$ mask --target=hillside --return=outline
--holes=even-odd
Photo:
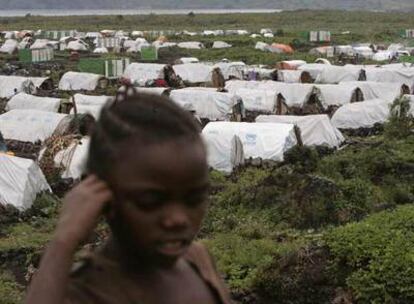
[[[162,8],[167,9],[186,9],[209,8],[230,8],[234,9],[249,8],[267,8],[290,9],[353,9],[376,10],[414,10],[414,2],[411,0],[327,0],[261,0],[250,1],[246,0],[228,0],[224,1],[214,0],[205,1],[201,0],[153,0],[150,5],[145,0],[121,0],[117,1],[107,0],[74,0],[70,1],[54,0],[0,0],[0,7],[5,10],[10,9],[109,9],[124,9],[135,8],[158,9]]]

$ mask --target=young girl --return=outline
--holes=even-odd
[[[61,216],[55,234],[44,255],[39,269],[29,289],[26,304],[88,303],[111,304],[120,303],[136,304],[166,303],[173,304],[230,303],[230,297],[218,274],[208,253],[202,245],[193,241],[198,232],[206,212],[209,183],[205,148],[201,139],[198,127],[191,115],[180,108],[167,98],[149,95],[138,95],[130,96],[125,93],[121,101],[103,109],[99,120],[92,136],[88,164],[89,176],[66,196]],[[80,267],[70,271],[76,249],[91,233],[101,215],[105,216],[112,233],[105,246],[81,261]]]

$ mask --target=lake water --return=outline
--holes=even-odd
[[[283,10],[271,9],[230,9],[226,10],[220,9],[169,9],[161,10],[141,9],[133,10],[128,10],[0,10],[0,16],[5,17],[24,16],[29,13],[32,15],[45,16],[56,16],[89,15],[131,15],[168,14],[172,15],[187,14],[190,12],[194,12],[196,14],[215,14],[238,13],[271,13],[280,12]]]

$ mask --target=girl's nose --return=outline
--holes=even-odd
[[[187,227],[190,225],[190,221],[187,209],[184,204],[178,203],[169,203],[165,208],[162,219],[161,224],[164,229],[173,230],[179,230]]]

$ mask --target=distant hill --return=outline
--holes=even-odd
[[[69,1],[61,0],[0,0],[0,9],[4,10],[19,9],[140,9],[221,9],[245,9],[262,8],[285,9],[344,9],[385,10],[414,11],[414,0],[207,0],[125,0],[73,0]]]

